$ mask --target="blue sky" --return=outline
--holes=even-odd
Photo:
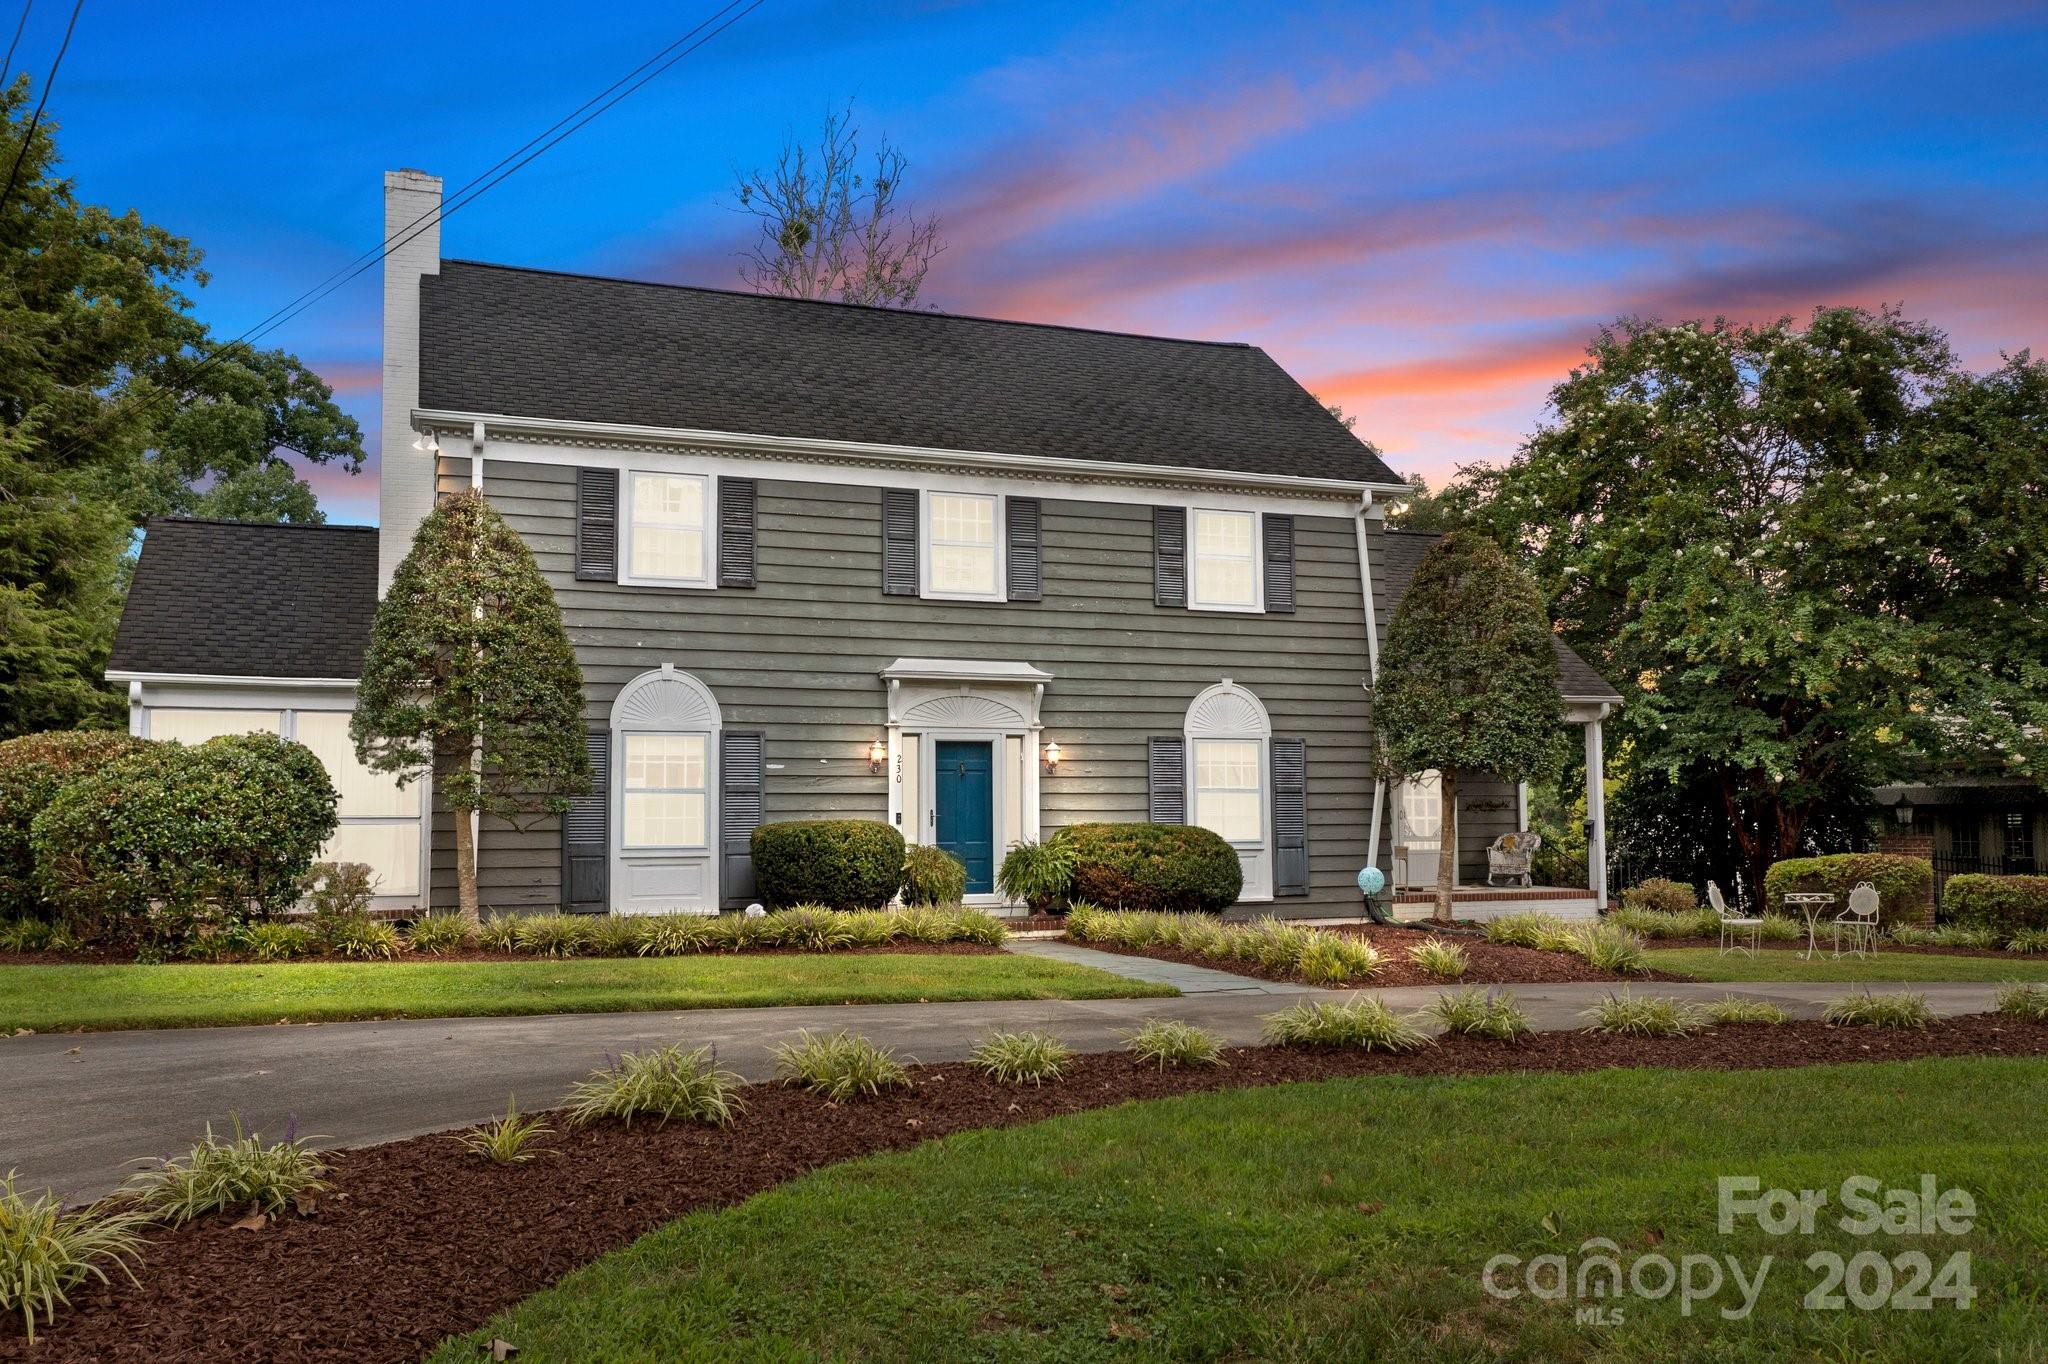
[[[446,255],[729,286],[748,225],[729,206],[734,167],[771,160],[786,131],[812,132],[827,108],[856,97],[859,123],[909,152],[909,198],[948,223],[926,301],[954,311],[1258,342],[1318,393],[1344,403],[1398,469],[1439,477],[1459,463],[1508,457],[1598,325],[1621,315],[1763,319],[1827,304],[1897,304],[1944,327],[1972,366],[2048,336],[2048,5],[1434,5],[856,4],[770,0],[749,18],[466,210],[443,228]],[[409,164],[464,182],[712,12],[714,3],[648,6],[212,3],[200,6],[89,0],[50,105],[81,196],[138,211],[204,247],[213,277],[198,307],[220,334],[235,334],[377,242],[381,170]],[[374,270],[271,338],[312,362],[375,433],[379,301]],[[42,77],[69,7],[40,0],[16,60]],[[374,469],[363,479],[317,481],[335,520],[374,520]]]

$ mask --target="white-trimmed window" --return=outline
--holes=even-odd
[[[707,588],[713,586],[713,536],[710,529],[713,500],[710,475],[634,471],[627,475],[627,553],[623,581],[642,584]]]
[[[1264,841],[1263,813],[1264,805],[1262,745],[1257,739],[1197,739],[1192,742],[1194,775],[1192,823],[1211,830],[1232,844],[1250,844]]]
[[[1203,610],[1260,611],[1260,571],[1258,551],[1258,517],[1256,512],[1196,508],[1191,511],[1189,605]]]
[[[700,848],[708,846],[707,814],[709,736],[703,733],[626,733],[624,739],[622,834],[626,848]]]
[[[1000,527],[1002,511],[999,495],[931,492],[925,497],[923,562],[925,566],[924,596],[945,598],[995,601],[1004,600]]]

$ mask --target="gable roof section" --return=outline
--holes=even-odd
[[[1386,573],[1385,591],[1388,604],[1388,625],[1410,585],[1417,567],[1427,551],[1441,536],[1437,534],[1389,529],[1385,533],[1384,565]],[[1565,700],[1620,703],[1624,698],[1591,666],[1554,632],[1551,637],[1560,667],[1560,693]]]
[[[1401,479],[1262,350],[1250,345],[1179,340],[531,270],[446,260],[439,275],[422,276],[420,403],[426,409],[1113,462],[1399,486]]]
[[[161,518],[150,520],[109,662],[109,672],[281,678],[357,678],[377,604],[377,532],[376,528],[253,524],[208,520]]]

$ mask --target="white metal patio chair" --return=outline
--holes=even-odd
[[[1762,919],[1758,917],[1743,917],[1729,909],[1717,884],[1710,880],[1707,884],[1707,894],[1710,905],[1720,920],[1720,951],[1725,954],[1733,951],[1746,950],[1753,955],[1760,950]],[[1741,936],[1746,933],[1749,941],[1747,948],[1742,947]]]
[[[1844,938],[1850,943],[1849,951],[1859,956],[1874,954],[1876,949],[1880,915],[1881,896],[1871,882],[1860,882],[1850,893],[1847,906],[1832,922],[1835,955],[1842,955]]]

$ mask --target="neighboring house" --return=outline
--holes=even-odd
[[[1211,826],[1239,850],[1248,912],[1356,915],[1358,869],[1390,863],[1398,803],[1413,826],[1428,804],[1418,789],[1392,800],[1371,773],[1371,676],[1394,608],[1427,538],[1389,533],[1382,500],[1407,486],[1260,349],[442,261],[431,224],[386,258],[381,532],[157,521],[150,525],[110,676],[129,683],[136,732],[192,738],[258,724],[310,741],[342,776],[344,829],[333,851],[373,865],[388,905],[453,903],[450,820],[358,769],[334,742],[376,598],[438,494],[479,487],[528,543],[558,596],[584,677],[596,791],[559,820],[481,824],[478,884],[486,906],[629,911],[732,908],[755,896],[746,840],[759,822],[831,816],[883,819],[968,865],[970,903],[1000,904],[992,882],[1005,848],[1080,821],[1155,819]],[[1471,777],[1465,877],[1484,884],[1484,841],[1520,818],[1515,788]],[[398,171],[386,176],[387,233],[411,229],[439,207],[439,180]],[[1565,650],[1567,701],[1597,757],[1599,717],[1620,699]],[[1589,913],[1600,892],[1578,888],[1565,897]]]
[[[1949,877],[1956,874],[2041,875],[2048,864],[2048,792],[2036,781],[1955,771],[1928,774],[1923,781],[1876,786],[1871,794],[1889,818],[1883,848],[1929,857],[1935,866],[1937,906]]]

